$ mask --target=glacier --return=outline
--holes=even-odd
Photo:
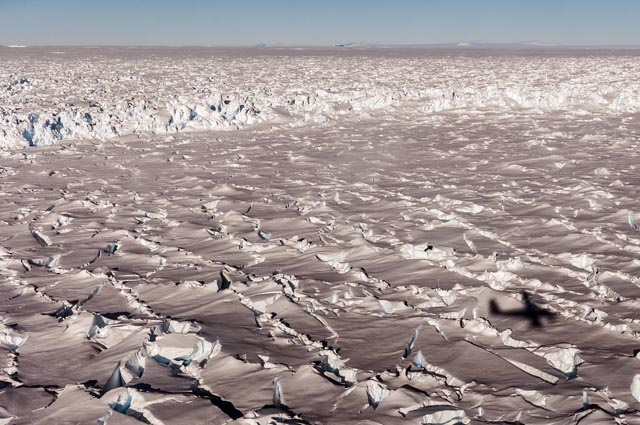
[[[0,424],[88,424],[398,424],[523,423],[534,425],[581,423],[636,423],[639,413],[640,265],[639,206],[640,122],[637,50],[530,50],[326,48],[33,47],[0,50]],[[555,314],[535,327],[524,313],[531,304]]]
[[[568,111],[583,115],[633,114],[640,110],[640,83],[628,83],[629,78],[640,71],[636,57],[612,53],[605,56],[584,54],[567,55],[538,55],[497,52],[478,59],[471,54],[453,54],[449,51],[398,55],[376,52],[353,57],[343,55],[332,57],[333,67],[320,66],[318,61],[335,53],[317,49],[285,61],[277,54],[259,54],[246,61],[243,54],[235,58],[231,49],[214,49],[199,51],[136,49],[141,58],[132,63],[127,62],[128,51],[69,48],[64,58],[53,58],[47,48],[29,47],[27,51],[41,54],[36,60],[26,61],[12,49],[0,48],[3,65],[0,71],[0,147],[42,146],[66,140],[95,139],[100,140],[129,135],[153,135],[210,130],[236,130],[256,125],[292,127],[373,115],[419,118],[428,113],[543,113]],[[273,79],[274,75],[287,75],[286,79]]]

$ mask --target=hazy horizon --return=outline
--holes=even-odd
[[[359,41],[347,41],[343,43],[329,44],[299,44],[277,43],[235,44],[112,44],[26,44],[0,43],[0,47],[9,48],[29,48],[34,47],[53,48],[57,47],[72,48],[128,48],[132,49],[139,48],[209,48],[230,49],[237,48],[241,49],[264,48],[299,48],[318,49],[345,48],[349,47],[367,49],[383,48],[432,49],[445,49],[449,48],[462,50],[466,48],[489,49],[502,49],[511,50],[521,48],[527,48],[543,50],[548,49],[560,50],[583,49],[640,49],[640,44],[556,44],[552,43],[536,44],[538,40],[506,42],[493,42],[460,40],[456,41],[436,43],[402,43],[396,44],[374,43]]]
[[[250,0],[240,5],[215,1],[187,0],[177,4],[168,0],[127,2],[123,0],[115,0],[107,4],[62,0],[54,3],[41,0],[0,0],[0,45],[149,46],[253,46],[258,44],[296,46],[328,46],[356,42],[378,45],[427,45],[465,42],[500,44],[530,41],[565,46],[640,46],[640,32],[633,18],[640,15],[640,3],[629,0],[602,1],[590,0],[544,0],[533,3],[511,2],[507,0],[459,0],[448,2],[405,0],[391,2],[382,0],[342,2],[331,0],[319,4],[284,0],[265,2]]]

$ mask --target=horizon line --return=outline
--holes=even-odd
[[[640,44],[560,44],[537,42],[464,42],[418,43],[383,43],[351,42],[332,44],[300,44],[278,43],[232,44],[106,44],[32,44],[0,43],[0,48],[61,47],[99,48],[101,47],[112,48],[237,48],[334,48],[338,49],[413,48],[454,48],[462,50],[484,49],[511,49],[515,48],[530,49],[610,49],[640,49]]]

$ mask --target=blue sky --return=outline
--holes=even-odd
[[[434,43],[466,41],[511,42],[530,40],[573,45],[640,45],[640,0],[340,0],[225,0],[0,0],[0,44],[161,45],[254,45],[258,43],[308,45],[328,45],[356,41],[391,44]]]

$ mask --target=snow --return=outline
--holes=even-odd
[[[425,115],[444,112],[471,113],[486,111],[509,113],[567,111],[580,114],[625,114],[640,111],[640,84],[632,79],[640,70],[636,57],[621,55],[598,56],[585,53],[568,57],[561,54],[520,56],[504,53],[478,58],[473,55],[440,53],[406,55],[381,54],[341,55],[331,58],[333,67],[321,66],[326,52],[310,50],[304,55],[297,55],[286,61],[274,54],[256,54],[246,61],[247,51],[235,57],[232,51],[212,49],[201,54],[136,49],[141,59],[129,61],[127,51],[70,48],[66,58],[51,57],[52,52],[42,51],[43,58],[26,61],[11,51],[1,51],[3,66],[0,78],[0,116],[0,146],[13,147],[48,145],[62,140],[104,139],[135,134],[161,134],[210,130],[234,130],[257,125],[296,126],[340,120],[345,117],[393,116],[418,120]],[[29,52],[40,52],[39,48],[27,48]]]
[[[639,193],[638,54],[633,52],[542,50],[531,51],[326,49],[64,48],[65,55],[51,54],[51,48],[0,49],[0,280],[0,423],[200,424],[329,423],[333,424],[458,423],[634,423],[640,397],[638,362],[640,275]],[[535,327],[526,299],[547,313]]]

